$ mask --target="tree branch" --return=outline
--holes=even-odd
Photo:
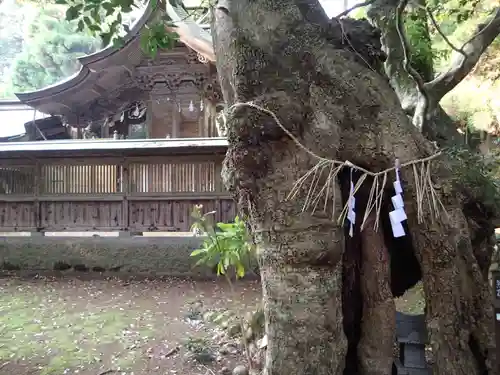
[[[424,8],[427,13],[430,20],[436,30],[439,34],[441,36],[451,49],[465,56],[465,52],[461,48],[457,48],[449,39],[444,33],[437,22],[432,12],[429,7],[421,7]]]
[[[403,51],[404,63],[404,69],[412,78],[416,84],[419,92],[422,98],[419,102],[419,107],[414,111],[413,123],[417,128],[422,129],[424,126],[427,118],[429,106],[429,99],[424,79],[422,77],[415,68],[412,67],[409,55],[410,47],[406,33],[404,29],[403,18],[403,13],[409,1],[410,0],[400,0],[396,10],[396,26]]]
[[[424,87],[425,82],[421,75],[412,67],[409,55],[410,48],[408,39],[406,33],[404,29],[403,18],[403,13],[409,1],[410,0],[401,0],[397,6],[396,17],[396,24],[397,30],[400,40],[403,51],[404,61],[404,68],[407,73],[411,75],[417,86],[422,93],[425,90]]]
[[[425,84],[425,87],[432,96],[434,100],[438,101],[461,82],[472,70],[475,66],[484,52],[500,33],[500,8],[497,8],[494,15],[490,19],[487,24],[480,25],[475,35],[468,40],[461,48],[453,60],[450,67],[444,72],[439,75],[433,80]]]
[[[414,80],[404,67],[404,53],[397,25],[396,14],[396,9],[400,0],[376,0],[368,9],[367,15],[370,22],[380,30],[382,47],[387,56],[384,64],[386,73],[390,80],[391,85],[396,92],[404,110],[408,115],[413,116],[418,100],[419,95],[417,87]]]

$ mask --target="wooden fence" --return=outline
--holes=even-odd
[[[191,216],[194,205],[203,204],[203,211],[216,211],[215,220],[228,221],[235,219],[235,205],[221,184],[220,171],[222,163],[221,155],[188,155],[180,156],[102,158],[88,157],[81,159],[55,158],[33,161],[11,160],[0,165],[0,231],[138,231],[189,231],[192,223]]]

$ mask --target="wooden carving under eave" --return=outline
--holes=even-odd
[[[223,99],[221,88],[215,76],[211,76],[204,86],[204,94],[205,98],[216,104],[224,100]]]

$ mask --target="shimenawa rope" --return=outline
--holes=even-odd
[[[432,182],[430,170],[430,162],[440,156],[443,152],[438,152],[430,156],[402,163],[396,162],[395,166],[378,172],[373,172],[347,161],[342,161],[326,158],[318,155],[301,143],[280,121],[274,112],[251,102],[239,102],[231,106],[227,111],[233,110],[240,107],[251,107],[272,117],[276,123],[299,147],[318,161],[315,166],[296,181],[289,194],[287,199],[294,199],[304,184],[312,177],[303,207],[303,212],[312,207],[314,213],[324,195],[323,211],[327,211],[328,198],[332,193],[332,220],[335,215],[335,204],[336,198],[334,185],[337,175],[344,166],[362,172],[339,217],[338,222],[343,223],[347,213],[349,200],[354,196],[368,176],[374,177],[361,227],[362,231],[370,214],[375,209],[375,218],[374,229],[378,230],[381,206],[388,173],[410,165],[413,169],[417,206],[417,217],[420,224],[423,220],[423,203],[426,197],[428,198],[429,208],[436,218],[439,218],[439,206],[446,213],[445,209],[436,192]],[[318,191],[318,185],[323,174],[328,167],[328,174],[325,182]],[[226,122],[226,116],[222,116],[223,121]],[[420,172],[416,168],[420,163]]]

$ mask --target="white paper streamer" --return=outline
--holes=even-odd
[[[401,223],[407,219],[406,214],[404,210],[404,202],[402,196],[403,191],[402,186],[399,175],[399,161],[400,160],[396,159],[395,163],[395,167],[396,181],[392,184],[394,185],[395,195],[391,199],[392,203],[395,209],[389,213],[390,221],[394,237],[396,238],[405,236],[404,228]]]
[[[353,237],[354,231],[354,225],[356,217],[355,208],[354,186],[352,177],[353,171],[351,168],[350,175],[350,187],[349,200],[347,218],[348,219],[350,223],[350,227],[349,232],[350,237]]]

